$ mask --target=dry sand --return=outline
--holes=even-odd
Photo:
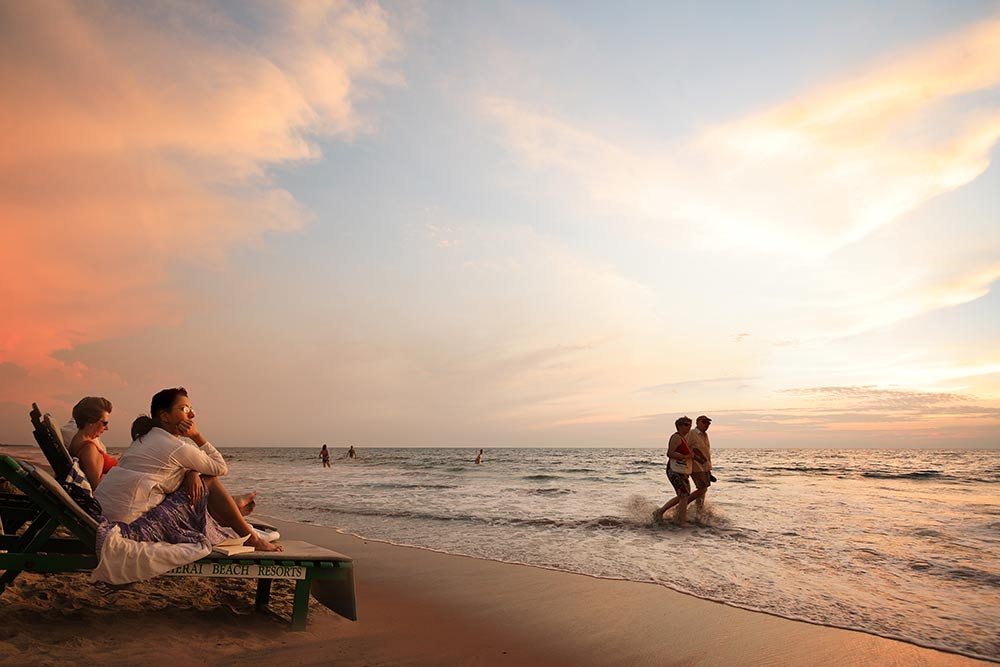
[[[277,617],[252,613],[253,587],[248,581],[165,577],[120,588],[89,584],[86,575],[22,575],[0,598],[0,665],[114,664],[372,665],[982,665],[986,663],[861,633],[812,625],[701,600],[656,585],[610,580],[457,556],[363,540],[321,527],[274,520],[285,538],[306,540],[350,555],[355,559],[359,622],[346,621],[313,601],[307,631],[291,632]],[[291,583],[276,583],[271,604],[282,614],[291,612]]]

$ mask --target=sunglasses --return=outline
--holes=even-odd
[[[106,428],[109,426],[109,421],[107,420],[97,420],[97,423],[99,423]]]

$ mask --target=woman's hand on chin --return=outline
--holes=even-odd
[[[193,419],[185,419],[178,425],[177,429],[180,436],[186,437],[192,440],[199,446],[206,444],[207,440],[200,432]]]

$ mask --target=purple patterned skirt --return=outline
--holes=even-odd
[[[102,521],[98,527],[96,549],[99,554],[108,533],[115,525],[120,528],[122,537],[140,542],[195,543],[207,541],[211,544],[217,544],[228,537],[221,527],[209,513],[207,509],[207,489],[198,505],[192,505],[190,498],[183,487],[167,495],[161,503],[130,523]]]

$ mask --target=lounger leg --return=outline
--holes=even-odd
[[[271,589],[272,579],[260,578],[258,582],[255,601],[255,608],[258,612],[268,606]]]
[[[297,581],[294,596],[292,620],[292,630],[304,630],[306,626],[311,585],[311,578],[307,575],[306,579]]]
[[[55,519],[48,517],[44,519],[37,519],[31,523],[14,547],[13,551],[24,553],[36,553],[39,549],[50,537],[59,525]],[[20,574],[21,570],[6,570],[0,578],[0,594]]]
[[[43,521],[36,521],[31,524],[22,536],[22,541],[16,548],[17,551],[25,553],[35,553],[51,536],[59,526],[59,522],[53,518],[50,517]]]
[[[9,584],[13,582],[16,577],[21,573],[21,570],[6,570],[0,577],[0,594],[2,594],[5,589]]]

